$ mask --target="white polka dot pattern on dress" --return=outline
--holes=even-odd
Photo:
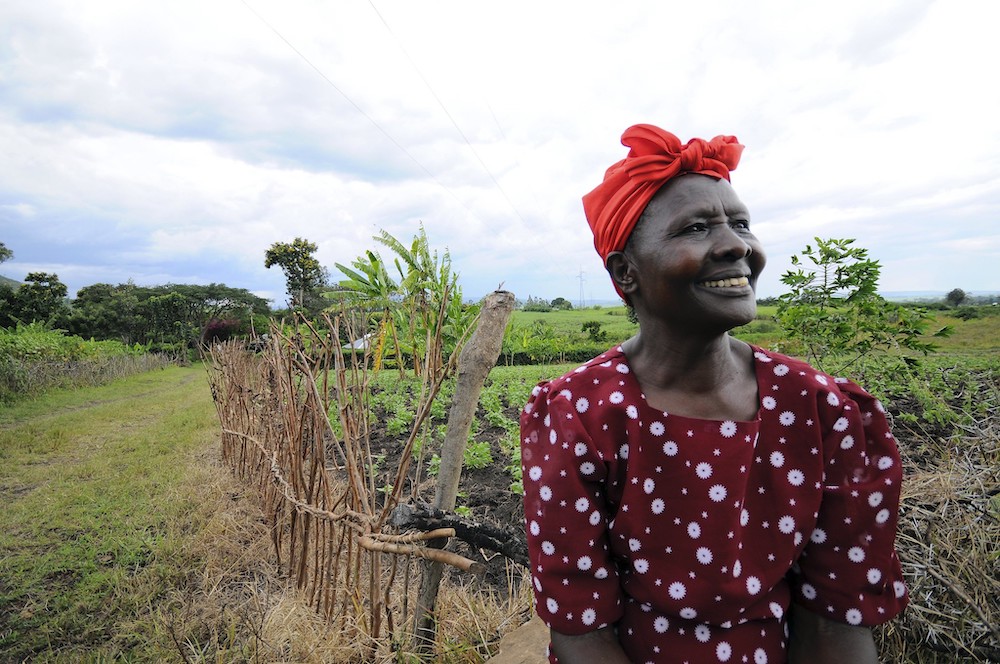
[[[620,349],[614,349],[567,376],[534,389],[521,417],[526,523],[537,611],[551,628],[573,634],[616,623],[633,661],[690,661],[722,661],[784,661],[788,591],[806,608],[849,624],[871,624],[889,619],[905,605],[906,591],[892,547],[900,472],[896,447],[877,402],[849,381],[833,381],[798,361],[755,348],[754,353],[761,407],[756,421],[706,421],[650,408]]]

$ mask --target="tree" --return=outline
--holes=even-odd
[[[573,310],[573,304],[565,298],[561,297],[557,297],[551,301],[550,305],[552,310]]]
[[[84,287],[77,292],[77,297],[71,303],[71,310],[68,326],[70,332],[84,338],[105,339],[116,339],[128,344],[136,343],[139,339],[136,335],[141,324],[138,318],[138,290],[133,282],[115,286],[103,282]]]
[[[172,284],[141,288],[129,282],[115,286],[108,284],[95,284],[81,289],[72,304],[67,328],[74,334],[97,339],[118,339],[124,342],[151,345],[155,350],[180,351],[240,332],[249,332],[253,315],[263,316],[269,314],[268,301],[244,289],[231,288],[223,284],[196,285]]]
[[[320,309],[324,303],[317,291],[328,283],[328,274],[326,269],[322,267],[314,255],[318,248],[316,244],[297,237],[290,243],[274,242],[265,254],[265,267],[270,268],[275,265],[279,266],[285,275],[287,292],[290,298],[290,306],[308,309]]]
[[[13,258],[13,251],[6,247],[4,243],[0,242],[0,263],[4,262]]]
[[[797,255],[792,256],[792,264],[800,269],[787,271],[780,280],[791,289],[779,298],[777,318],[790,338],[802,344],[809,359],[816,367],[836,375],[875,349],[905,349],[928,353],[935,346],[923,340],[923,335],[931,319],[925,310],[900,306],[889,302],[876,293],[881,264],[869,258],[866,249],[852,246],[854,239],[837,239],[823,240],[816,237],[817,248],[807,245],[802,255],[814,265],[803,269],[803,260]],[[950,333],[950,328],[943,328],[934,334],[940,337]]]
[[[952,307],[957,307],[964,303],[967,299],[967,295],[965,291],[960,288],[955,288],[947,293],[946,300]]]
[[[249,327],[249,321],[253,314],[267,311],[267,301],[245,290],[214,283],[207,285],[172,284],[141,289],[139,293],[142,318],[149,326],[145,333],[147,339],[163,343],[182,344],[186,347],[197,347],[206,342],[208,332],[218,321],[239,319],[242,328]]]
[[[0,328],[4,328],[14,326],[18,321],[16,314],[17,303],[16,302],[16,291],[9,285],[5,283],[0,283]]]
[[[41,272],[32,272],[25,277],[24,284],[13,292],[13,299],[11,317],[24,323],[38,322],[48,324],[63,323],[68,312],[65,300],[67,293],[67,286],[59,281],[58,275]],[[0,322],[0,324],[10,325],[10,322]]]
[[[547,301],[541,298],[536,298],[529,295],[522,308],[525,312],[548,312],[552,310],[552,305]]]

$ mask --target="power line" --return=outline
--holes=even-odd
[[[462,130],[443,102],[433,89],[429,82],[377,8],[372,0],[368,0],[371,7],[408,61],[457,131],[510,206],[523,223],[527,223],[504,189],[479,154],[471,142]],[[494,113],[494,120],[497,120]]]
[[[439,186],[450,194],[473,217],[478,218],[453,191],[437,179],[435,175],[415,157],[372,117],[368,114],[348,95],[333,82],[325,73],[300,51],[262,16],[249,5],[246,0],[241,0],[242,4],[252,13],[269,29],[276,35],[363,116],[395,146],[422,170]]]

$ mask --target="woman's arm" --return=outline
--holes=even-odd
[[[550,629],[551,647],[560,661],[570,664],[631,664],[629,660],[622,649],[613,627],[605,627],[595,631],[576,636],[566,635]]]
[[[829,620],[793,603],[789,610],[789,664],[833,664],[847,662],[854,664],[877,664],[878,657],[870,628],[863,626],[854,626]]]

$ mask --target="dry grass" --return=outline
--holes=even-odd
[[[937,663],[1000,661],[1000,412],[993,406],[991,416],[946,438],[921,435],[919,446],[901,443],[906,473],[901,505],[897,547],[912,600],[905,613],[880,631],[888,661]],[[980,396],[997,402],[997,392]]]
[[[176,551],[178,564],[186,564],[190,570],[183,580],[133,626],[133,636],[147,640],[149,656],[161,661],[206,662],[271,662],[362,663],[417,661],[417,656],[406,651],[411,640],[405,625],[397,625],[392,637],[372,640],[364,623],[365,610],[361,607],[341,620],[328,623],[276,564],[271,531],[259,506],[261,498],[256,489],[240,484],[211,452],[192,457],[192,500],[200,507],[190,526],[195,530],[182,551]],[[500,639],[525,621],[530,611],[530,589],[512,567],[507,589],[488,587],[468,575],[454,572],[447,576],[439,598],[439,626],[435,662],[481,663],[495,653]],[[397,572],[393,593],[404,594],[405,568]],[[409,561],[411,580],[419,578],[419,562]]]

